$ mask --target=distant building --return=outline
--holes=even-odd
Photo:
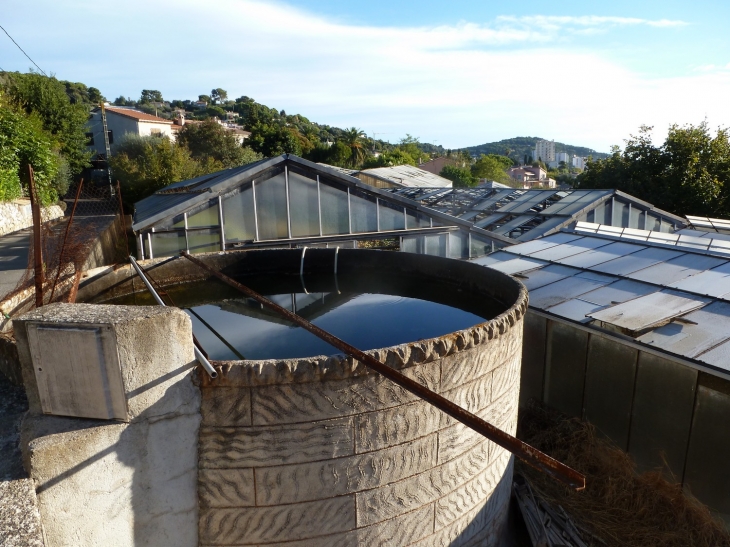
[[[547,178],[547,172],[543,169],[539,167],[523,166],[525,167],[518,167],[510,168],[507,172],[511,179],[521,184],[522,188],[529,189],[539,187],[541,186],[553,188],[555,187],[555,180]]]
[[[570,154],[564,152],[560,152],[555,154],[555,161],[559,164],[560,162],[564,162],[568,167],[570,164],[571,159]]]
[[[434,174],[439,175],[445,166],[449,165],[453,165],[454,160],[442,156],[429,161],[423,163],[419,165],[419,168]]]
[[[536,144],[536,147],[533,151],[533,158],[535,161],[540,160],[546,163],[556,161],[555,146],[554,141],[539,140]]]
[[[582,157],[577,156],[573,156],[572,159],[572,166],[576,168],[582,169],[586,169],[585,168],[586,159]]]
[[[112,153],[125,134],[131,134],[142,136],[166,136],[174,140],[173,121],[165,119],[130,108],[105,106],[108,134],[110,146]],[[101,108],[96,108],[92,112],[87,124],[87,148],[97,154],[105,154],[106,150],[101,113]]]

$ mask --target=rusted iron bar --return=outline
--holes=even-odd
[[[159,305],[166,308],[166,305],[152,286],[150,282],[144,274],[140,267],[131,255],[129,258],[133,267],[144,283],[148,290]],[[206,357],[198,346],[197,340],[193,336],[194,342],[194,354],[196,359],[207,372],[211,378],[217,378],[217,372],[211,365]]]
[[[83,184],[83,178],[81,178],[76,193],[71,213],[66,226],[61,248],[58,267],[52,288],[49,303],[53,301],[56,286],[58,282],[63,264],[66,243],[69,232],[74,219],[75,213]]]
[[[34,179],[34,174],[32,166],[28,164],[29,186],[29,196],[31,200],[31,209],[33,221],[33,237],[34,259],[34,277],[36,308],[42,307],[44,303],[43,293],[44,275],[42,245],[41,235],[42,221],[42,216]]]
[[[123,201],[121,192],[121,188],[119,180],[117,180],[116,187],[119,205],[119,210],[120,220],[122,228],[122,236],[124,239],[126,251],[126,256],[132,256],[129,248],[128,235],[125,217],[123,205]]]
[[[378,372],[400,386],[429,403],[513,454],[538,470],[547,474],[577,490],[585,489],[585,478],[582,474],[505,432],[399,372],[292,312],[276,304],[258,293],[209,266],[182,250],[181,255],[227,284],[233,287],[296,324]]]
[[[74,281],[70,290],[68,298],[68,303],[75,303],[77,297],[79,285],[83,272],[82,270],[76,270],[74,277]]]

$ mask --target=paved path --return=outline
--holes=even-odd
[[[8,293],[17,286],[20,279],[25,272],[28,264],[29,240],[31,233],[31,229],[26,229],[9,234],[0,237],[0,300]]]

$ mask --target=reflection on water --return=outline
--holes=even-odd
[[[485,318],[457,308],[421,299],[373,293],[340,294],[333,292],[310,294],[305,293],[269,295],[269,299],[301,316],[358,348],[364,350],[390,346],[443,335],[484,322]],[[191,307],[185,310],[192,320],[195,335],[213,360],[255,359],[281,359],[336,354],[341,352],[300,327],[293,325],[251,299],[238,299]]]

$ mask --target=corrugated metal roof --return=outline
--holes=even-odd
[[[685,219],[658,209],[647,203],[615,190],[586,190],[574,189],[560,190],[492,189],[480,187],[476,188],[443,189],[436,191],[424,188],[409,188],[389,189],[394,193],[418,201],[427,206],[471,222],[477,226],[496,232],[505,224],[510,230],[509,236],[524,242],[556,232],[578,222],[606,217],[612,222],[619,224],[621,228],[639,228],[659,222],[665,232],[684,227],[688,223]],[[515,218],[521,216],[533,216],[529,223],[523,223]],[[630,209],[632,214],[621,214]],[[612,210],[615,201],[616,211]]]
[[[717,233],[701,236],[691,233],[675,235],[670,245],[655,232],[634,229],[629,235],[616,228],[588,234],[585,230],[566,231],[504,249],[476,262],[517,276],[530,290],[530,307],[593,328],[617,331],[632,338],[634,342],[695,363],[711,372],[730,373],[730,257],[709,248],[698,248],[681,236],[711,240]]]

